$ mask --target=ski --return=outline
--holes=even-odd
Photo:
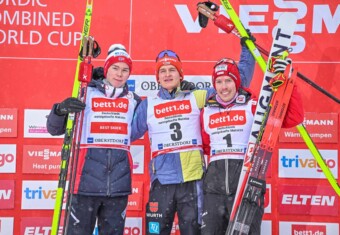
[[[61,169],[59,175],[58,187],[56,191],[56,196],[54,209],[51,230],[51,235],[55,235],[59,234],[60,221],[63,204],[65,190],[68,172],[69,161],[72,151],[73,153],[72,146],[73,138],[76,116],[72,115],[68,115],[68,116],[61,154]],[[82,32],[82,37],[85,38],[89,36],[92,14],[93,0],[87,0],[84,20]],[[76,70],[73,87],[72,93],[72,97],[78,97],[79,92],[81,85],[81,81],[78,76],[83,76],[83,74],[80,74],[80,68],[83,61],[82,55],[78,55]],[[80,50],[84,49],[83,45],[83,41],[81,41]]]

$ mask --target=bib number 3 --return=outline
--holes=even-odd
[[[171,123],[169,127],[174,132],[175,133],[171,134],[171,140],[176,141],[178,141],[182,139],[182,134],[181,127],[180,123],[176,122],[172,123]]]

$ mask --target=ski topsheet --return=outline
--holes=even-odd
[[[249,177],[251,172],[255,167],[259,168],[263,163],[268,164],[268,162],[261,162],[262,158],[270,159],[272,151],[265,151],[268,143],[261,143],[262,134],[260,135],[261,126],[265,126],[266,118],[271,118],[269,112],[271,108],[269,105],[272,100],[274,94],[269,82],[275,74],[271,72],[267,68],[265,73],[260,92],[252,126],[247,149],[240,177],[237,191],[235,196],[235,200],[231,214],[227,232],[226,234],[248,234],[251,221],[251,219],[247,218],[250,208],[241,203],[243,199],[248,196],[253,197],[253,192],[245,191],[253,188],[248,186],[250,180],[256,185],[257,183],[260,188],[262,186],[261,182],[257,181],[257,174],[252,174],[252,178]],[[269,58],[272,56],[281,56],[289,49],[297,20],[293,13],[283,13],[280,17],[274,33],[272,45]],[[273,139],[274,145],[277,141]],[[265,178],[265,172],[261,172],[263,173]],[[264,177],[261,181],[265,181]],[[244,195],[247,193],[252,195]],[[260,193],[257,190],[256,193]]]
[[[53,216],[51,230],[51,235],[55,235],[60,234],[60,228],[59,228],[65,190],[68,172],[69,159],[71,154],[72,140],[74,131],[75,117],[74,115],[68,115],[68,119],[66,125],[66,129],[62,148],[61,157],[61,169],[59,175],[58,187],[56,192],[56,196]],[[82,33],[83,38],[89,36],[92,14],[93,0],[87,0],[86,8],[83,26]],[[77,98],[81,85],[79,79],[79,72],[80,68],[83,58],[79,54],[77,62],[73,88],[72,92],[72,96]],[[83,41],[81,41],[80,46],[80,51],[83,47]]]

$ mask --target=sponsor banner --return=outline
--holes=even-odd
[[[231,43],[225,43],[226,34],[216,27],[202,29],[199,25],[195,2],[186,0],[178,1],[169,0],[149,3],[141,2],[130,5],[130,1],[121,2],[120,9],[116,14],[120,20],[116,30],[119,34],[110,31],[110,27],[105,25],[97,32],[101,38],[105,35],[115,41],[123,41],[127,44],[125,37],[130,36],[134,46],[129,51],[133,51],[133,59],[138,60],[154,60],[159,49],[176,45],[176,51],[184,51],[180,56],[186,56],[191,60],[207,60],[215,57],[221,52],[235,51],[236,39]],[[64,52],[67,56],[71,56],[79,42],[81,35],[79,31],[83,22],[83,8],[86,4],[79,4],[65,0],[58,3],[51,1],[2,1],[3,14],[1,23],[0,42],[3,46],[3,52],[6,56],[11,53],[15,56],[36,56],[48,58],[50,56],[49,52],[56,56],[62,56]],[[243,24],[262,41],[271,34],[281,12],[288,11],[295,11],[299,17],[299,24],[293,39],[293,53],[302,53],[314,59],[328,48],[336,48],[335,37],[338,27],[336,19],[337,15],[337,3],[332,1],[320,5],[320,1],[306,2],[299,1],[287,6],[284,1],[265,2],[258,0],[250,0],[241,4],[236,1],[233,5],[240,13],[240,17]],[[103,4],[96,4],[94,11],[102,12],[103,17],[114,20],[107,11],[107,5],[101,2]],[[211,42],[213,50],[202,49],[202,45],[195,45],[194,41],[201,42]],[[306,46],[315,42],[317,48],[311,49]],[[334,53],[328,58],[334,60],[340,57]],[[100,23],[97,18],[93,17],[93,24]],[[225,14],[225,10],[222,6],[218,13]],[[149,48],[149,53],[139,48]],[[149,29],[149,33],[145,34],[145,28]],[[224,48],[215,48],[222,44]],[[317,11],[321,14],[312,14]],[[109,48],[106,44],[103,48]],[[29,48],[25,54],[25,48]]]
[[[14,218],[12,217],[0,217],[0,235],[14,235]]]
[[[15,194],[14,196],[15,189],[15,185],[14,180],[0,180],[0,209],[14,209],[14,202]]]
[[[261,235],[266,235],[273,234],[272,231],[272,221],[263,220],[261,224]],[[181,235],[180,232],[178,222],[178,218],[176,213],[176,215],[173,224],[172,228],[171,233],[170,235]]]
[[[24,217],[22,218],[21,219],[21,230],[20,235],[46,235],[50,234],[51,230],[51,218],[49,217]],[[140,217],[127,217],[126,220],[125,224],[124,235],[142,235],[142,218]],[[63,220],[61,220],[60,223],[60,227],[58,231],[58,235],[62,233]],[[98,235],[98,227],[96,226],[94,230],[93,235]],[[11,235],[11,233],[4,233],[3,235]],[[0,222],[2,218],[0,216]],[[0,235],[2,235],[2,234],[0,231]]]
[[[81,27],[83,17],[81,17],[84,13],[80,10],[84,5],[78,6],[79,4],[63,1],[59,3],[46,1],[2,1],[2,15],[0,37],[0,43],[4,45],[4,53],[8,54],[12,51],[13,55],[18,56],[24,56],[23,51],[27,48],[27,56],[33,56],[36,49],[36,56],[48,57],[48,49],[56,56],[61,56],[63,52],[70,56],[73,50],[68,48],[76,47],[81,39],[81,32],[78,32]],[[73,13],[70,9],[74,9]],[[70,30],[66,32],[66,28]]]
[[[261,224],[261,235],[268,235],[273,234],[272,231],[272,221],[269,221],[263,220]]]
[[[271,184],[266,184],[266,192],[264,196],[264,213],[271,213],[271,209],[272,199],[271,188]]]
[[[27,138],[63,138],[63,135],[59,136],[54,136],[50,135],[47,131],[46,124],[47,118],[50,112],[50,110],[46,109],[35,110],[31,109],[25,109],[24,114],[24,137]]]
[[[18,114],[18,109],[14,108],[11,109],[7,108],[0,108],[0,138],[5,137],[17,137],[17,132]]]
[[[133,162],[133,174],[144,174],[144,146],[140,145],[131,145],[130,150],[132,156]]]
[[[21,196],[22,194],[21,203],[21,210],[29,210],[33,209],[42,210],[49,210],[54,209],[54,205],[56,196],[58,181],[25,181],[25,179],[22,183],[22,189]],[[66,184],[65,189],[63,206],[65,206],[65,202],[67,198],[66,196],[67,194],[68,184]]]
[[[0,173],[15,173],[16,171],[16,157],[17,159],[16,150],[16,144],[1,144],[0,147]]]
[[[126,217],[124,232],[124,235],[142,235],[143,233],[143,219],[140,217]]]
[[[160,87],[158,83],[157,83],[155,75],[131,75],[129,78],[128,82],[129,88],[130,90],[135,92],[140,96],[145,97],[149,96],[150,97],[156,97]],[[185,80],[191,82],[193,82],[198,89],[207,88],[212,87],[211,82],[211,76],[201,75],[185,75]]]
[[[128,201],[128,205],[127,210],[130,211],[142,211],[143,209],[143,190],[144,182],[140,181],[132,181],[132,193],[129,197]]]
[[[338,216],[338,197],[332,188],[328,186],[323,186],[291,185],[279,185],[279,214],[289,214],[296,215],[294,214],[309,215],[317,215]]]
[[[316,161],[308,149],[279,149],[279,162],[278,160],[279,168],[279,174],[278,174],[280,178],[303,178],[322,179],[326,178]],[[336,179],[338,177],[338,150],[319,150],[325,162]]]
[[[23,145],[23,173],[49,174],[57,174],[60,172],[61,150],[61,146],[51,145]]]
[[[279,235],[339,235],[339,224],[337,223],[328,223],[306,222],[297,222],[293,221],[295,222],[279,222]]]
[[[304,124],[309,134],[315,143],[338,143],[338,132],[339,128],[338,121],[338,113],[311,113],[305,112],[305,118],[303,124]],[[296,128],[283,129],[280,131],[279,140],[281,142],[294,142],[292,143],[300,142],[304,142],[302,138]]]
[[[23,217],[21,218],[20,231],[20,235],[49,235],[51,231],[51,218],[49,217]],[[58,234],[62,234],[63,225],[64,221],[62,217],[60,221],[60,226],[58,232]]]

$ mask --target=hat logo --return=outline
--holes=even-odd
[[[122,56],[129,57],[129,55],[124,51],[114,51],[113,54],[115,56]]]
[[[221,64],[223,65],[219,65],[215,67],[215,73],[216,73],[220,71],[227,71],[228,66],[225,64]]]
[[[166,62],[170,61],[169,62],[171,61],[176,62],[178,61],[172,58],[166,57],[162,59],[162,61]]]

